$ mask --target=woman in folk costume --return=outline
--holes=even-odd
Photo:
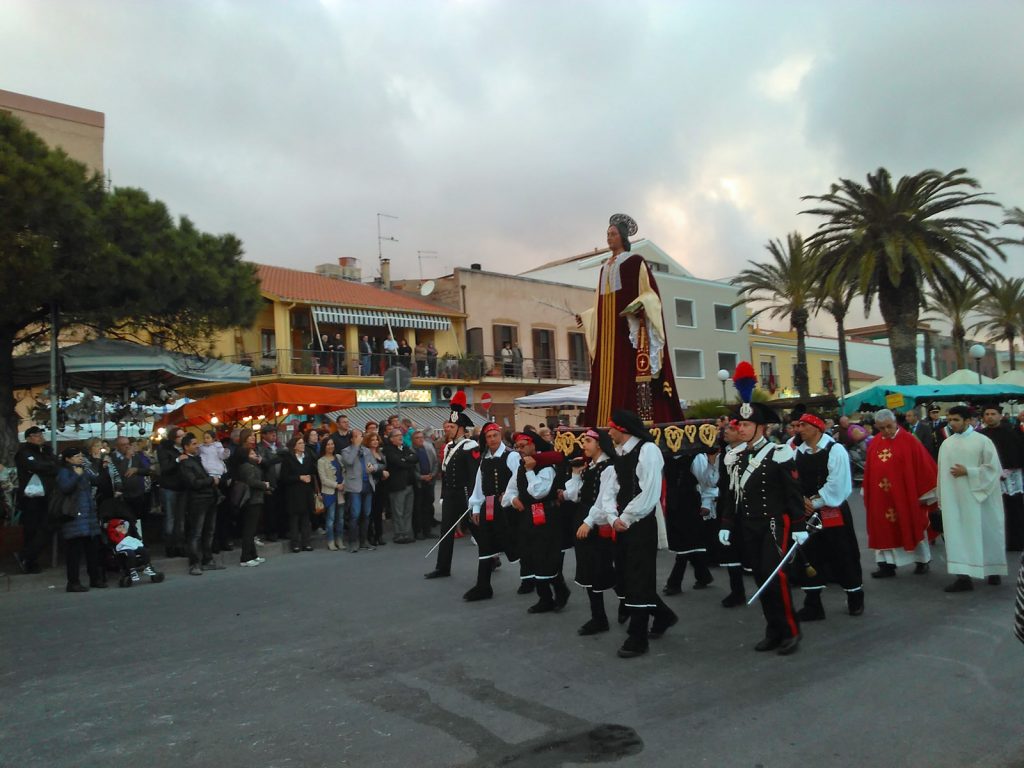
[[[624,409],[636,413],[645,424],[675,422],[683,419],[670,361],[665,352],[665,332],[661,300],[651,269],[642,256],[630,253],[629,237],[635,235],[638,229],[636,222],[624,213],[611,216],[607,233],[607,241],[611,254],[601,269],[594,308],[581,313],[577,320],[585,332],[592,361],[591,384],[585,418],[586,424],[607,424],[614,409]]]

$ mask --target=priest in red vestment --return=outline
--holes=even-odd
[[[579,320],[585,331],[592,362],[590,389],[584,424],[607,424],[613,410],[622,409],[635,413],[647,424],[680,421],[683,417],[668,354],[660,294],[650,268],[642,256],[630,253],[629,237],[637,233],[636,221],[624,214],[617,214],[611,217],[607,233],[607,241],[611,254],[601,268],[594,308],[581,314]]]
[[[895,576],[897,567],[916,562],[915,574],[928,573],[931,554],[926,532],[929,523],[928,505],[934,502],[937,474],[936,462],[920,441],[897,425],[894,414],[887,409],[875,413],[875,424],[880,432],[869,445],[862,487],[867,515],[868,546],[876,551],[877,570],[871,574],[875,579]]]

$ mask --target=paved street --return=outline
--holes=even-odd
[[[940,546],[930,575],[867,583],[867,613],[858,619],[845,614],[840,590],[826,592],[827,622],[805,625],[802,650],[789,659],[751,651],[764,630],[758,608],[722,610],[724,573],[710,591],[685,593],[669,600],[682,619],[644,658],[626,661],[614,657],[624,631],[580,639],[574,630],[587,618],[585,595],[576,590],[564,614],[526,615],[531,598],[514,595],[518,574],[506,565],[495,576],[498,598],[469,606],[459,599],[475,572],[472,546],[464,539],[456,546],[455,578],[426,583],[426,545],[389,546],[374,553],[275,554],[260,569],[239,569],[231,552],[228,570],[188,578],[175,560],[165,583],[68,595],[60,578],[35,577],[31,585],[0,595],[0,766],[218,766],[519,766],[541,768],[597,762],[622,766],[1024,766],[1024,724],[1021,717],[1024,647],[1012,637],[1012,578],[997,589],[980,584],[974,593],[950,595]],[[668,574],[665,554],[658,573]]]

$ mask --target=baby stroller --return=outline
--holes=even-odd
[[[158,583],[164,581],[165,575],[152,567],[149,555],[140,539],[129,534],[134,533],[128,520],[113,518],[107,522],[105,529],[107,544],[105,559],[113,562],[114,568],[120,572],[119,587],[130,587],[135,583],[141,581],[142,576],[148,576],[151,582]]]

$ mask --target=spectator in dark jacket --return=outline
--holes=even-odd
[[[21,569],[27,573],[37,573],[41,570],[38,564],[38,557],[49,545],[53,531],[47,518],[48,502],[53,490],[58,467],[57,459],[45,443],[43,432],[39,427],[33,426],[24,431],[25,442],[15,454],[18,481],[15,502],[20,512],[20,521],[23,528],[23,549],[15,557]]]
[[[263,508],[265,494],[270,484],[265,480],[260,467],[261,459],[255,448],[255,438],[249,433],[246,441],[249,453],[249,460],[238,467],[235,482],[248,490],[248,495],[241,507],[242,530],[240,566],[253,567],[263,563],[264,559],[257,555],[255,543],[255,532]]]
[[[219,481],[208,474],[198,455],[199,442],[193,434],[185,434],[181,443],[185,458],[180,463],[180,472],[183,483],[187,491],[187,526],[189,569],[189,575],[202,575],[203,571],[224,569],[213,558],[212,547],[216,521],[216,507],[218,500],[217,485]]]
[[[419,460],[413,450],[403,442],[403,432],[399,429],[394,429],[390,432],[388,442],[383,449],[387,467],[390,474],[386,484],[389,494],[394,533],[393,541],[398,545],[415,541],[412,524],[413,494]]]
[[[315,484],[314,479],[317,475],[316,458],[305,450],[305,442],[301,436],[292,438],[288,443],[288,450],[281,462],[280,484],[284,492],[284,498],[289,521],[289,534],[292,552],[312,551],[311,540],[311,517],[314,507]]]
[[[285,520],[283,491],[279,484],[284,452],[277,442],[277,429],[272,425],[268,425],[260,432],[257,450],[261,458],[260,466],[266,480],[269,484],[269,493],[266,494],[263,515],[264,522],[262,528],[267,541],[277,541]]]
[[[185,431],[181,428],[171,426],[157,447],[157,462],[159,466],[159,482],[162,506],[164,511],[164,540],[167,557],[186,556],[184,537],[186,490],[180,471],[180,463],[185,459],[181,444]]]
[[[90,590],[80,582],[80,564],[84,553],[91,587],[104,589],[107,585],[102,577],[97,542],[100,530],[93,490],[98,485],[99,475],[78,448],[68,448],[61,452],[61,465],[56,478],[56,490],[72,500],[75,517],[62,523],[61,534],[65,542],[65,551],[67,574],[66,592],[85,592]]]
[[[128,514],[126,518],[132,523],[138,522],[149,509],[149,493],[145,482],[151,471],[148,459],[143,453],[135,451],[128,437],[121,435],[115,441],[114,450],[110,455],[110,459],[121,482],[121,490]]]

